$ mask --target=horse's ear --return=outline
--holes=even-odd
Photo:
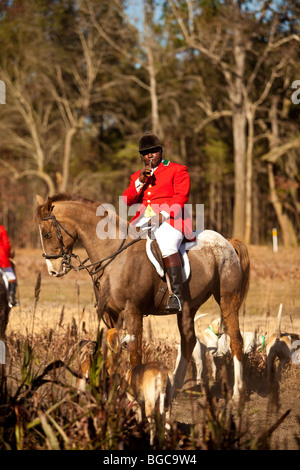
[[[46,204],[47,207],[50,212],[52,205],[52,201],[51,197],[48,196],[48,198]]]
[[[48,212],[50,213],[52,209],[52,205],[53,205],[51,197],[48,197],[46,204],[45,202],[45,207]]]
[[[41,196],[37,194],[36,197],[36,201],[38,206],[41,206],[45,204],[45,202]]]
[[[53,204],[52,200],[49,196],[47,199],[47,201],[44,201],[42,197],[38,195],[36,195],[37,206],[41,207],[41,214],[43,214],[45,216],[51,212]]]

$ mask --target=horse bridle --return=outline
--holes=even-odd
[[[43,221],[52,220],[53,225],[60,245],[61,251],[58,255],[48,255],[44,252],[42,256],[47,259],[55,259],[62,258],[64,264],[70,265],[71,258],[74,254],[73,253],[69,253],[65,250],[65,246],[63,240],[61,229],[75,241],[75,237],[58,221],[53,213],[53,211],[54,205],[51,209],[51,211],[50,215],[51,216],[40,219]]]

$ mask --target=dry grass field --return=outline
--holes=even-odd
[[[20,306],[12,310],[8,329],[24,331],[24,327],[32,329],[37,332],[41,328],[55,328],[60,318],[62,308],[64,308],[64,323],[71,322],[74,316],[77,323],[84,322],[89,326],[89,330],[97,329],[97,320],[94,307],[94,295],[90,277],[84,272],[77,273],[72,270],[67,276],[59,278],[51,278],[48,274],[44,260],[39,249],[17,250],[15,259],[18,273]],[[246,330],[262,329],[270,332],[275,330],[276,320],[279,304],[283,302],[282,330],[292,331],[293,327],[295,331],[300,332],[300,248],[292,249],[281,249],[275,255],[270,247],[250,246],[249,250],[251,262],[251,274],[250,287],[246,302],[244,311],[240,312],[240,326]],[[168,340],[179,340],[175,315],[169,316],[155,316],[145,317],[144,323],[146,337],[150,327],[155,338],[164,341],[167,333]],[[203,313],[209,314],[197,322],[196,329],[200,331],[208,326],[211,320],[219,316],[219,308],[214,299],[209,299],[199,310]],[[35,309],[35,286],[39,273],[41,273],[41,286],[38,304]],[[77,250],[83,260],[85,256],[85,251]]]
[[[55,279],[48,276],[45,262],[41,255],[41,250],[17,250],[15,259],[18,277],[20,306],[11,310],[7,333],[12,343],[17,344],[19,338],[30,338],[36,344],[51,333],[52,337],[59,337],[75,329],[76,342],[82,339],[95,339],[98,327],[91,281],[88,274],[71,272],[65,277]],[[285,412],[289,411],[288,415],[269,437],[267,433],[260,443],[260,448],[281,449],[300,449],[300,366],[291,365],[284,370],[276,389],[270,391],[266,379],[263,356],[249,358],[244,366],[245,371],[247,394],[242,415],[236,414],[225,418],[234,420],[234,425],[244,443],[250,448],[256,437],[266,431],[280,419]],[[249,250],[251,262],[251,275],[250,288],[244,309],[240,313],[240,329],[246,331],[258,330],[269,335],[275,332],[277,315],[279,304],[283,303],[282,330],[290,332],[300,333],[300,249],[280,249],[275,255],[270,247],[250,246]],[[217,427],[211,431],[216,443],[220,439],[220,448],[224,448],[224,441],[229,449],[232,424],[224,425],[224,389],[232,386],[232,365],[228,359],[219,364],[218,370],[219,386],[213,390],[214,399],[210,403],[193,384],[190,366],[184,389],[173,405],[172,417],[178,424],[183,434],[189,436],[193,432],[205,429],[203,413],[209,411],[213,423],[222,424],[223,434],[218,436]],[[160,359],[173,370],[176,354],[175,344],[179,339],[175,315],[167,316],[150,316],[144,318],[145,358]],[[214,300],[210,299],[200,308],[200,312],[208,314],[195,323],[197,332],[207,327],[213,319],[219,316],[218,306]],[[54,352],[49,345],[47,361],[59,359],[59,347],[62,355],[67,353],[61,344]],[[39,272],[41,276],[41,286],[36,286]],[[85,257],[84,252],[77,250],[81,257]],[[206,410],[209,402],[212,409]]]

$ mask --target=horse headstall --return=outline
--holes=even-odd
[[[42,254],[43,257],[47,259],[54,259],[63,258],[63,264],[68,265],[66,266],[71,266],[71,257],[76,256],[75,254],[66,252],[63,240],[61,229],[75,241],[75,237],[58,221],[53,213],[53,210],[54,206],[52,206],[50,215],[49,217],[45,217],[40,220],[44,221],[51,220],[53,224],[61,249],[60,253],[56,255],[48,255],[45,253]]]

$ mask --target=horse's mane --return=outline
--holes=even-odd
[[[58,193],[51,196],[50,197],[51,201],[54,203],[60,201],[74,201],[81,202],[91,207],[95,207],[96,208],[101,203],[86,198],[72,193]],[[40,217],[41,216],[41,212],[43,205],[38,205],[36,209],[36,214],[35,212],[36,217]]]
[[[98,201],[95,201],[73,193],[58,193],[50,197],[52,203],[65,201],[78,202],[90,207],[96,210],[99,205],[101,205],[107,213],[110,220],[113,222],[115,221],[115,217],[117,216],[120,228],[126,229],[128,222],[120,217],[114,212],[111,209],[106,203],[102,203]],[[42,206],[38,206],[36,210],[36,215],[38,216],[40,215]]]
[[[72,193],[58,193],[50,197],[52,201],[52,202],[65,201],[74,201],[83,203],[90,206],[95,207],[99,206],[100,202],[92,200],[76,194]]]

